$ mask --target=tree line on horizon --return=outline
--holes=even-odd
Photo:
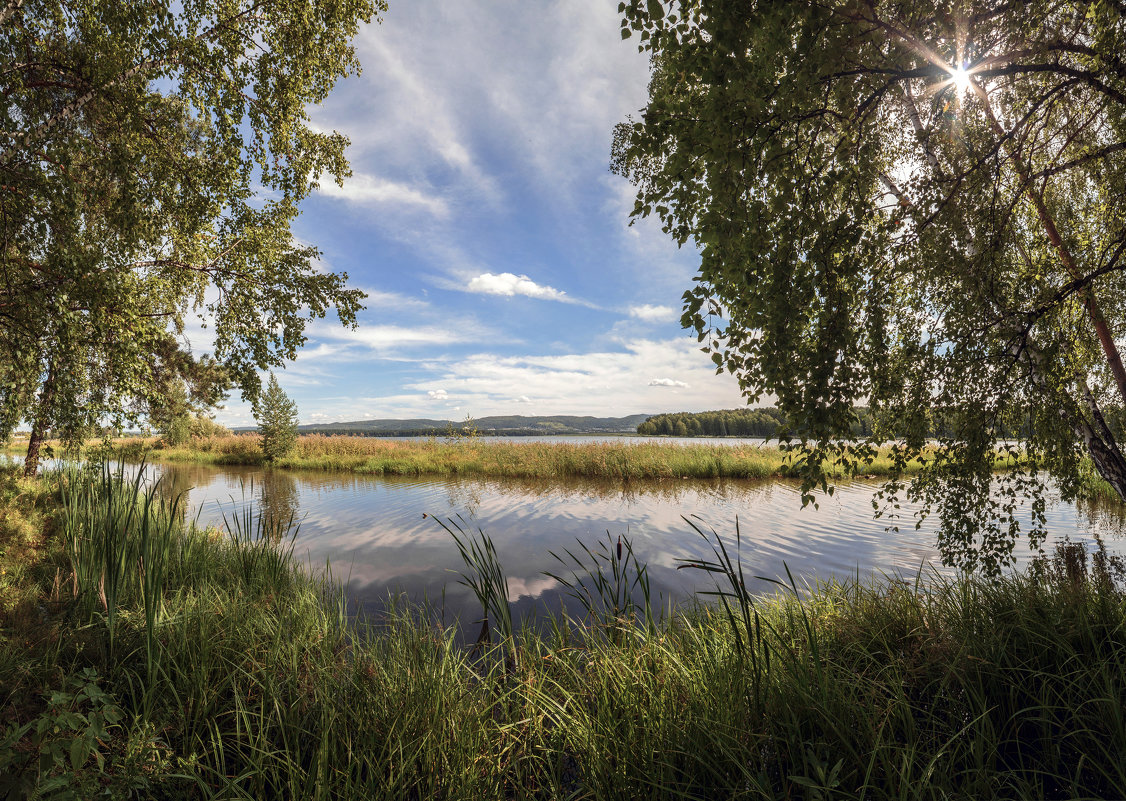
[[[637,426],[638,435],[683,437],[704,436],[728,436],[774,438],[782,431],[794,428],[789,418],[778,408],[757,408],[718,410],[693,413],[689,412],[664,413],[652,416]],[[903,436],[903,431],[897,427],[894,420],[887,419],[865,406],[854,407],[854,420],[849,434],[854,437],[870,437],[880,426],[889,436]],[[1011,420],[1001,424],[996,434],[1001,439],[1025,439],[1029,434],[1028,422]],[[925,432],[928,438],[956,437],[956,428],[950,422],[929,417]],[[1122,420],[1114,417],[1106,421],[1117,437],[1123,436]]]
[[[652,416],[637,426],[638,435],[687,437],[700,436],[728,436],[772,438],[793,426],[786,414],[776,407],[717,410],[693,413],[689,412],[664,413]],[[856,418],[851,431],[853,436],[868,436],[873,433],[875,423],[873,413],[866,407],[855,407]]]
[[[687,437],[694,436],[737,436],[770,438],[788,423],[786,417],[780,410],[773,408],[718,410],[694,413],[688,412],[664,413],[652,416],[637,426],[638,435]]]

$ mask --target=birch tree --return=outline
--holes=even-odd
[[[334,309],[344,324],[353,324],[363,294],[346,286],[346,276],[318,270],[316,248],[296,242],[289,228],[321,174],[340,182],[348,173],[344,136],[311,127],[306,108],[323,100],[337,78],[359,69],[351,43],[359,25],[383,9],[381,0],[192,0],[174,3],[115,0],[10,0],[0,10],[0,346],[0,439],[25,419],[34,425],[26,465],[34,473],[40,440],[48,427],[73,440],[97,420],[130,421],[155,404],[170,370],[198,371],[200,354],[188,354],[181,335],[187,322],[200,313],[214,324],[214,361],[251,401],[259,394],[258,372],[293,357],[304,340],[304,322]],[[181,345],[179,355],[167,351],[170,336]]]
[[[675,241],[699,248],[700,270],[684,298],[684,326],[694,329],[719,370],[736,375],[750,400],[771,394],[795,425],[790,433],[807,491],[828,485],[829,464],[863,465],[878,445],[891,443],[899,465],[921,456],[927,467],[909,482],[898,477],[875,503],[892,516],[903,493],[942,518],[939,542],[948,562],[995,571],[1009,561],[1022,524],[1036,545],[1044,533],[1045,474],[1070,498],[1091,485],[1089,470],[1126,498],[1126,463],[1118,440],[1126,397],[1126,376],[1120,352],[1126,321],[1126,4],[1120,2],[977,2],[636,0],[621,5],[623,38],[632,38],[653,59],[650,99],[640,118],[622,123],[615,132],[613,167],[639,187],[633,216],[655,215]],[[856,405],[869,405],[884,425],[863,441],[848,440]],[[1027,459],[1014,470],[993,473],[1019,449]],[[949,432],[930,450],[926,431]],[[1003,431],[1021,433],[1020,446],[1000,439]]]

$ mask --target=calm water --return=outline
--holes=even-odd
[[[607,433],[603,434],[571,435],[531,435],[525,436],[493,435],[483,435],[479,438],[484,442],[529,443],[537,442],[578,444],[597,443],[632,444],[645,443],[660,443],[686,446],[690,445],[761,446],[766,444],[777,446],[778,441],[757,437],[685,437],[651,436]],[[437,434],[430,437],[422,436],[400,437],[375,437],[373,438],[394,441],[425,441],[431,439],[446,440],[444,436]]]
[[[564,569],[549,553],[577,548],[576,540],[593,547],[619,534],[627,536],[649,569],[653,596],[676,602],[698,590],[711,588],[710,577],[696,570],[677,570],[678,560],[712,556],[708,546],[681,516],[695,515],[731,541],[738,518],[743,541],[742,556],[748,576],[783,577],[787,566],[799,581],[841,575],[897,573],[913,576],[920,567],[940,567],[932,525],[915,531],[909,505],[904,504],[904,531],[886,531],[887,521],[873,519],[871,499],[877,484],[858,482],[839,487],[832,497],[819,496],[819,508],[801,508],[796,486],[785,482],[671,481],[611,485],[604,483],[356,476],[352,474],[173,465],[155,466],[169,486],[185,491],[190,516],[213,525],[250,502],[275,514],[293,513],[301,521],[295,550],[315,568],[329,564],[355,606],[377,611],[392,592],[443,603],[451,615],[478,615],[475,602],[458,580],[463,567],[450,536],[432,519],[461,517],[469,528],[481,528],[493,539],[509,579],[511,597],[518,614],[559,605],[563,597],[556,582],[542,573]],[[1122,507],[1081,507],[1056,501],[1048,505],[1050,540],[1063,537],[1090,542],[1099,534],[1113,551],[1126,553]],[[1016,546],[1020,563],[1031,556],[1026,542]],[[774,586],[762,578],[753,588],[766,590]]]

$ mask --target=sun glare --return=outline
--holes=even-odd
[[[971,81],[970,74],[965,70],[961,68],[954,68],[950,70],[950,79],[960,94],[970,91]]]

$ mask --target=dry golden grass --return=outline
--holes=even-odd
[[[279,467],[297,469],[339,470],[378,475],[463,475],[543,479],[580,477],[613,479],[738,478],[763,478],[787,476],[793,471],[784,453],[779,448],[756,445],[724,445],[638,442],[624,439],[620,442],[510,442],[486,438],[402,440],[347,436],[302,435],[294,452],[274,463]],[[161,447],[154,441],[129,440],[122,443],[121,453],[151,460],[233,465],[256,465],[264,462],[256,434],[195,439],[181,447]],[[893,466],[889,457],[882,456],[861,471],[870,475],[887,475]]]

